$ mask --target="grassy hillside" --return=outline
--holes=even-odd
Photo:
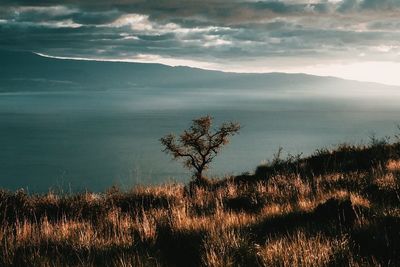
[[[183,184],[170,184],[153,187],[137,187],[126,193],[114,188],[102,194],[88,192],[72,195],[49,193],[45,195],[28,195],[23,191],[14,192],[0,191],[0,218],[1,222],[0,241],[0,266],[400,266],[400,143],[389,144],[376,140],[367,146],[355,146],[343,145],[332,151],[322,149],[309,158],[290,157],[284,160],[277,157],[268,164],[259,167],[255,174],[229,177],[216,181],[208,188],[195,188],[189,193]]]

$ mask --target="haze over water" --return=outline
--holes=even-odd
[[[90,1],[60,0],[38,1],[0,1],[0,188],[26,188],[32,191],[47,191],[52,187],[68,190],[102,190],[116,183],[126,188],[137,183],[158,183],[171,180],[188,181],[191,175],[161,151],[160,137],[171,132],[180,132],[190,125],[192,119],[208,114],[214,116],[217,123],[234,120],[242,124],[242,130],[214,161],[209,176],[220,176],[254,171],[257,165],[271,158],[281,145],[286,153],[310,155],[315,149],[345,142],[367,142],[373,132],[379,137],[395,134],[400,115],[400,26],[400,0],[237,0],[170,1],[104,0]]]
[[[171,132],[179,133],[188,126],[193,118],[207,114],[214,116],[216,124],[231,120],[240,122],[243,127],[239,135],[232,138],[231,142],[216,159],[208,175],[219,176],[254,171],[257,165],[272,158],[280,146],[288,153],[309,155],[316,149],[344,142],[357,143],[368,142],[370,134],[375,134],[379,137],[395,134],[400,112],[399,96],[364,97],[312,96],[299,94],[269,93],[265,90],[201,89],[197,90],[136,88],[127,90],[95,92],[79,91],[7,93],[0,93],[0,180],[1,186],[10,189],[24,188],[30,191],[47,191],[51,188],[70,190],[102,190],[115,184],[126,187],[136,184],[163,183],[171,180],[188,181],[191,175],[161,151],[160,137]]]

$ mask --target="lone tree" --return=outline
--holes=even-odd
[[[171,155],[175,159],[183,161],[185,167],[194,171],[194,178],[196,183],[202,184],[207,183],[207,179],[203,175],[203,171],[208,169],[209,165],[219,152],[223,146],[229,143],[229,137],[238,133],[240,129],[240,124],[231,122],[223,123],[218,129],[212,129],[212,124],[213,118],[208,115],[194,120],[189,129],[184,131],[178,138],[173,134],[169,134],[160,139],[161,142],[164,147],[163,151]]]

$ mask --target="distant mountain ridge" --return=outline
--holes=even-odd
[[[389,86],[343,80],[338,78],[314,76],[303,74],[269,73],[262,74],[232,73],[200,69],[188,67],[173,67],[160,64],[79,60],[44,57],[30,52],[24,52],[0,50],[0,92],[43,91],[76,90],[127,90],[131,88],[144,88],[148,87],[161,88],[189,89],[212,88],[247,89],[257,89],[280,90],[284,88],[296,88],[303,90],[315,89],[323,84],[325,90],[334,90],[338,88],[360,86],[375,88],[380,86],[385,87]]]

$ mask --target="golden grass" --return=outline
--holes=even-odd
[[[325,266],[329,265],[336,255],[341,255],[349,253],[348,239],[344,236],[340,236],[337,238],[330,238],[325,236],[321,233],[311,235],[304,231],[300,230],[290,235],[268,238],[264,246],[258,246],[257,253],[263,266],[280,266],[284,267],[305,266]]]
[[[386,167],[389,171],[394,172],[400,171],[400,161],[398,160],[389,160],[386,166]]]
[[[377,218],[382,215],[400,219],[400,207],[398,202],[382,207],[368,191],[369,185],[377,185],[384,193],[399,190],[398,162],[390,162],[387,169],[368,173],[354,172],[325,174],[307,180],[296,174],[272,176],[269,180],[252,183],[239,183],[229,182],[213,189],[198,188],[189,195],[182,184],[167,184],[159,186],[141,186],[124,193],[115,187],[102,194],[86,192],[79,195],[58,195],[53,192],[40,196],[29,196],[21,192],[7,194],[3,192],[0,213],[2,222],[0,232],[0,266],[34,265],[39,266],[231,266],[351,266],[362,266],[385,265],[385,259],[378,255],[359,255],[358,247],[364,244],[353,237],[359,231],[375,227],[380,222]],[[354,225],[347,226],[337,225],[338,221],[325,222],[323,218],[316,218],[313,212],[330,199],[350,200],[357,217]],[[268,227],[275,227],[274,233]],[[190,242],[198,242],[197,247]],[[192,251],[192,246],[198,250]]]

